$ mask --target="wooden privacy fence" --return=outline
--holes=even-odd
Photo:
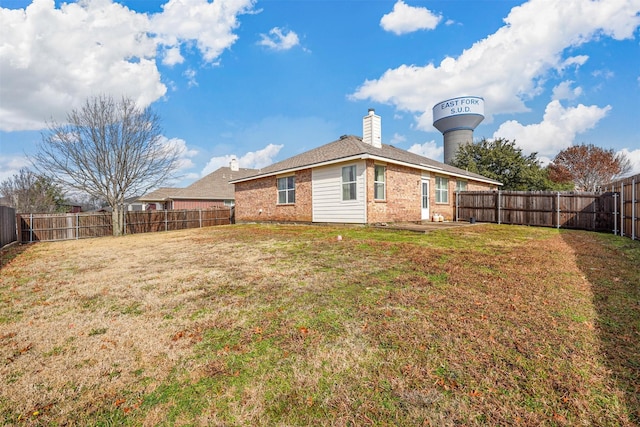
[[[101,212],[97,213],[47,214],[18,214],[18,237],[21,243],[25,243],[41,241],[50,241],[71,240],[107,236],[112,235],[112,212]],[[231,207],[221,207],[212,209],[200,210],[127,211],[125,217],[125,234],[131,234],[186,229],[231,224]]]
[[[16,216],[15,209],[10,207],[4,206],[0,206],[0,248],[4,246],[17,240],[16,221]]]
[[[618,222],[618,226],[615,232],[621,235],[635,240],[640,238],[640,209],[637,207],[640,200],[640,175],[636,175],[607,185],[602,188],[605,191],[615,192],[617,197],[616,203],[620,218]]]
[[[617,195],[613,193],[534,192],[508,191],[496,192],[459,192],[456,196],[456,216],[458,220],[527,225],[615,232],[619,214],[616,210]]]

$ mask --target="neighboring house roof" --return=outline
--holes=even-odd
[[[184,189],[180,189],[172,194],[170,198],[175,200],[182,199],[231,200],[235,198],[234,189],[234,185],[228,182],[235,179],[240,179],[250,175],[254,175],[260,171],[246,168],[240,168],[236,172],[229,167],[221,167],[215,171],[196,181]]]
[[[128,204],[142,203],[139,201],[140,197],[131,197],[124,200],[125,204],[130,205]]]
[[[177,192],[180,188],[168,187],[161,187],[137,199],[140,202],[150,202],[165,201],[172,198],[170,197]]]
[[[229,167],[222,167],[184,188],[162,187],[137,199],[138,202],[163,202],[169,200],[232,200],[235,198],[234,189],[234,185],[228,182],[234,179],[240,179],[250,175],[254,175],[260,171],[246,168],[239,168],[239,170],[233,170]]]
[[[374,159],[408,166],[427,171],[437,172],[458,177],[471,179],[496,185],[502,185],[501,183],[492,179],[443,163],[385,144],[378,148],[363,142],[359,136],[343,136],[338,140],[287,159],[264,168],[251,175],[233,180],[232,183],[241,182],[258,178],[341,162],[359,159]]]

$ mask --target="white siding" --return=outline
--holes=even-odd
[[[365,161],[358,161],[356,162],[350,162],[318,168],[312,169],[312,198],[313,222],[361,223],[366,223]],[[356,164],[357,188],[357,200],[342,201],[342,167]]]

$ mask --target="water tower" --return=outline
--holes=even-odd
[[[484,101],[483,97],[469,96],[450,99],[440,102],[433,107],[433,125],[444,135],[444,163],[450,164],[455,158],[459,147],[464,144],[473,142],[473,132],[476,127],[484,118]]]

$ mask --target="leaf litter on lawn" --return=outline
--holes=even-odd
[[[430,425],[576,425],[631,425],[638,420],[638,402],[629,394],[637,385],[638,324],[631,314],[621,317],[597,302],[613,288],[626,314],[639,300],[629,282],[639,278],[630,273],[603,274],[616,256],[615,268],[629,270],[640,251],[637,245],[617,246],[592,234],[525,227],[486,225],[439,231],[425,235],[360,227],[239,225],[174,232],[30,245],[0,270],[0,310],[0,407],[5,423],[59,424],[78,423],[240,425]],[[623,346],[612,339],[613,333],[626,337]]]

